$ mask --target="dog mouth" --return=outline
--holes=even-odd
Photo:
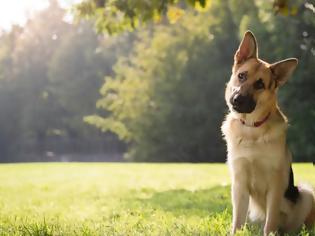
[[[234,94],[231,98],[230,100],[233,110],[239,113],[250,113],[254,111],[256,106],[256,103],[252,97],[248,95],[244,96],[240,94]]]
[[[255,110],[255,106],[253,105],[249,106],[232,106],[233,110],[239,113],[250,113],[254,111]]]

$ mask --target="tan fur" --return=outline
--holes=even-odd
[[[301,193],[296,205],[284,197],[289,181],[289,171],[292,160],[291,155],[286,143],[287,119],[283,114],[277,104],[277,93],[278,87],[284,84],[291,75],[297,64],[297,59],[291,59],[274,64],[270,64],[258,59],[258,50],[255,38],[251,32],[246,32],[242,42],[234,57],[235,61],[232,71],[231,78],[227,85],[225,93],[226,102],[230,110],[222,126],[222,131],[227,143],[227,162],[229,166],[232,182],[233,223],[232,230],[232,235],[244,225],[248,213],[251,220],[264,223],[264,234],[268,235],[280,228],[286,231],[293,231],[299,228],[304,223],[310,226],[315,222],[315,202],[312,190],[301,187]],[[250,113],[239,113],[234,110],[230,101],[231,95],[236,92],[243,94],[250,94],[256,102],[256,108]],[[252,86],[258,79],[262,79],[265,85],[265,89],[257,90]],[[246,82],[240,82],[237,74],[246,70],[248,75]],[[253,127],[254,123],[266,117],[270,113],[268,119],[260,127]],[[245,121],[244,125],[241,120]]]
[[[314,225],[315,219],[315,207],[313,204],[313,207],[310,213],[307,217],[305,221],[305,225],[310,228]]]

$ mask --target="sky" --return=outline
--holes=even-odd
[[[40,10],[46,7],[47,7],[49,0],[11,0],[5,1],[7,0],[3,0],[1,1],[0,2],[0,28],[5,29],[7,30],[11,28],[12,24],[18,24],[22,25],[26,22],[27,16],[29,16],[36,11]],[[80,0],[59,0],[61,6],[68,8],[74,3],[80,2]]]

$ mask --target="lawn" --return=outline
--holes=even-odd
[[[46,164],[5,164],[0,166],[0,235],[216,235],[227,235],[231,223],[230,184],[227,167],[222,164],[126,164],[120,163],[114,164],[94,163],[90,164],[72,163],[50,163]],[[297,182],[306,181],[315,185],[315,168],[310,164],[295,164],[294,168]],[[262,232],[259,226],[250,225],[238,235],[258,235]],[[309,232],[302,230],[301,235],[315,235],[315,231]]]

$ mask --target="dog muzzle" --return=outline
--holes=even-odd
[[[253,112],[256,106],[256,102],[254,100],[252,96],[248,95],[244,96],[239,93],[234,93],[230,99],[230,102],[232,106],[233,110],[234,110],[239,113],[249,113]]]

